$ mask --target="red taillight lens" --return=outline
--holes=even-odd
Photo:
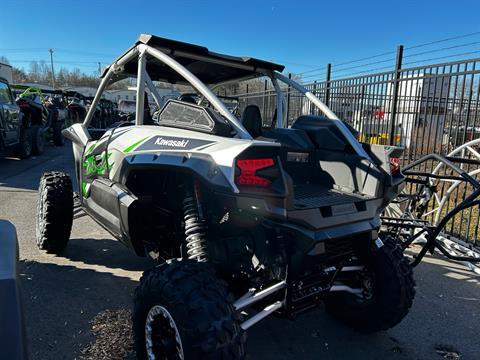
[[[390,165],[390,169],[392,177],[400,174],[400,159],[398,158],[392,157],[389,159]]]
[[[271,185],[272,181],[266,178],[262,177],[257,174],[257,171],[266,168],[270,167],[274,165],[274,160],[270,158],[265,158],[261,159],[247,159],[237,160],[236,163],[237,167],[240,169],[240,173],[236,177],[236,183],[239,185],[256,186],[263,187],[267,187]]]

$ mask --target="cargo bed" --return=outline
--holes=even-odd
[[[334,189],[329,189],[323,186],[316,184],[299,184],[294,186],[294,202],[295,208],[300,209],[321,208],[319,207],[338,205],[353,203],[373,199],[373,197],[356,193],[349,193]]]

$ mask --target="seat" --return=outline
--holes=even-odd
[[[252,137],[252,138],[256,138],[262,136],[262,118],[260,110],[258,106],[254,105],[248,105],[245,109],[242,115],[241,121],[243,125]]]

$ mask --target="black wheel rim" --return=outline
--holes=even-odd
[[[145,341],[147,356],[148,360],[183,360],[184,358],[182,343],[178,329],[173,318],[166,308],[159,305],[156,305],[152,307],[147,315],[145,326]]]

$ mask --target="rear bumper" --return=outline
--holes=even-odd
[[[329,229],[335,227],[355,227],[357,223],[362,223],[378,222],[379,215],[378,212],[382,205],[383,199],[370,199],[365,201],[349,202],[342,204],[325,205],[317,208],[303,209],[288,211],[287,216],[288,221],[313,231],[321,231],[325,229]]]
[[[0,220],[0,320],[0,351],[4,359],[20,360],[27,358],[25,349],[23,320],[17,273],[18,247],[15,228],[9,221]]]
[[[285,200],[280,198],[264,198],[245,195],[233,195],[217,194],[221,203],[226,205],[225,208],[233,209],[249,213],[256,217],[275,222],[282,227],[297,229],[302,229],[302,232],[313,234],[329,233],[333,232],[338,233],[346,229],[347,233],[365,232],[368,229],[375,229],[379,227],[379,213],[382,209],[384,200],[380,198],[368,198],[342,203],[323,204],[322,206],[307,208],[287,208]],[[320,235],[312,237],[324,237]],[[354,230],[359,227],[359,231]]]

